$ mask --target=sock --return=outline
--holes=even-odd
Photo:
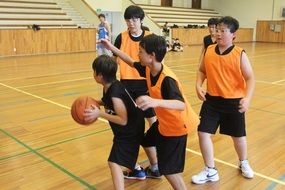
[[[150,168],[153,173],[155,171],[158,170],[158,164],[157,163],[150,166],[152,167]]]
[[[139,164],[136,164],[135,166],[135,170],[141,170],[141,168]]]
[[[216,168],[214,167],[205,166],[210,169],[215,169],[216,171]]]

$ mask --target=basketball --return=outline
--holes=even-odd
[[[88,125],[96,121],[95,119],[93,122],[86,122],[84,119],[84,110],[92,107],[90,106],[93,105],[94,105],[98,107],[99,109],[99,103],[98,105],[97,101],[92,98],[88,96],[80,96],[82,97],[78,97],[73,103],[71,107],[71,114],[73,119],[79,124],[84,125]]]

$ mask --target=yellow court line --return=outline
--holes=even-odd
[[[273,178],[262,174],[257,172],[254,172],[255,175],[268,180],[272,181],[281,185],[285,185],[285,182],[280,180],[276,179]],[[220,163],[234,168],[238,168],[239,167],[235,165],[224,161],[216,158],[214,158],[215,161]],[[186,151],[190,152],[197,155],[202,156],[202,154],[201,153],[188,148],[186,148]]]
[[[52,104],[60,107],[66,109],[71,110],[71,108],[67,106],[60,104],[45,98],[41,97],[37,95],[32,94],[28,92],[24,91],[14,87],[12,87],[8,85],[6,85],[2,83],[0,83],[0,85],[1,85],[8,88],[21,93],[28,95],[41,100]],[[100,118],[97,118],[100,120],[107,123],[108,121],[104,119]]]
[[[0,85],[1,85],[8,88],[21,93],[28,95],[41,100],[52,104],[63,108],[66,109],[70,110],[70,107],[66,106],[63,105],[47,99],[30,93],[16,88],[11,86],[0,83]],[[285,182],[281,181],[277,179],[272,178],[268,176],[264,175],[260,173],[255,172],[255,175],[260,177],[274,182],[283,185],[285,185]],[[229,163],[219,159],[215,158],[215,161],[223,164],[234,168],[239,168],[236,165]],[[202,156],[200,152],[195,151],[188,148],[186,148],[186,151],[190,152],[197,155]],[[102,121],[108,123],[108,121],[104,119],[98,118]]]

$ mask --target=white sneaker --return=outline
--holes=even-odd
[[[218,181],[219,179],[219,177],[217,169],[216,169],[205,167],[205,169],[198,174],[193,176],[192,177],[192,182],[196,184],[203,184],[209,181],[212,182]]]
[[[241,169],[242,174],[245,178],[249,178],[250,179],[254,177],[254,173],[252,169],[249,164],[248,160],[244,160],[240,161],[239,165],[240,171]]]

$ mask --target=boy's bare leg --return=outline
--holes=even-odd
[[[239,160],[246,160],[247,158],[247,143],[245,135],[244,137],[232,137],[234,144],[234,146],[239,158]]]
[[[173,174],[171,175],[165,175],[166,178],[171,185],[174,190],[187,190],[186,186],[182,177],[180,174]]]
[[[203,132],[198,132],[199,139],[199,143],[202,155],[203,156],[204,162],[206,166],[211,168],[215,167],[214,160],[214,154],[213,145],[211,137],[212,134]]]
[[[108,162],[109,167],[111,171],[112,179],[115,190],[124,190],[124,178],[123,173],[121,167],[117,164],[112,162]]]
[[[148,158],[151,165],[157,164],[158,163],[156,149],[155,147],[144,147],[144,149],[146,153]]]

